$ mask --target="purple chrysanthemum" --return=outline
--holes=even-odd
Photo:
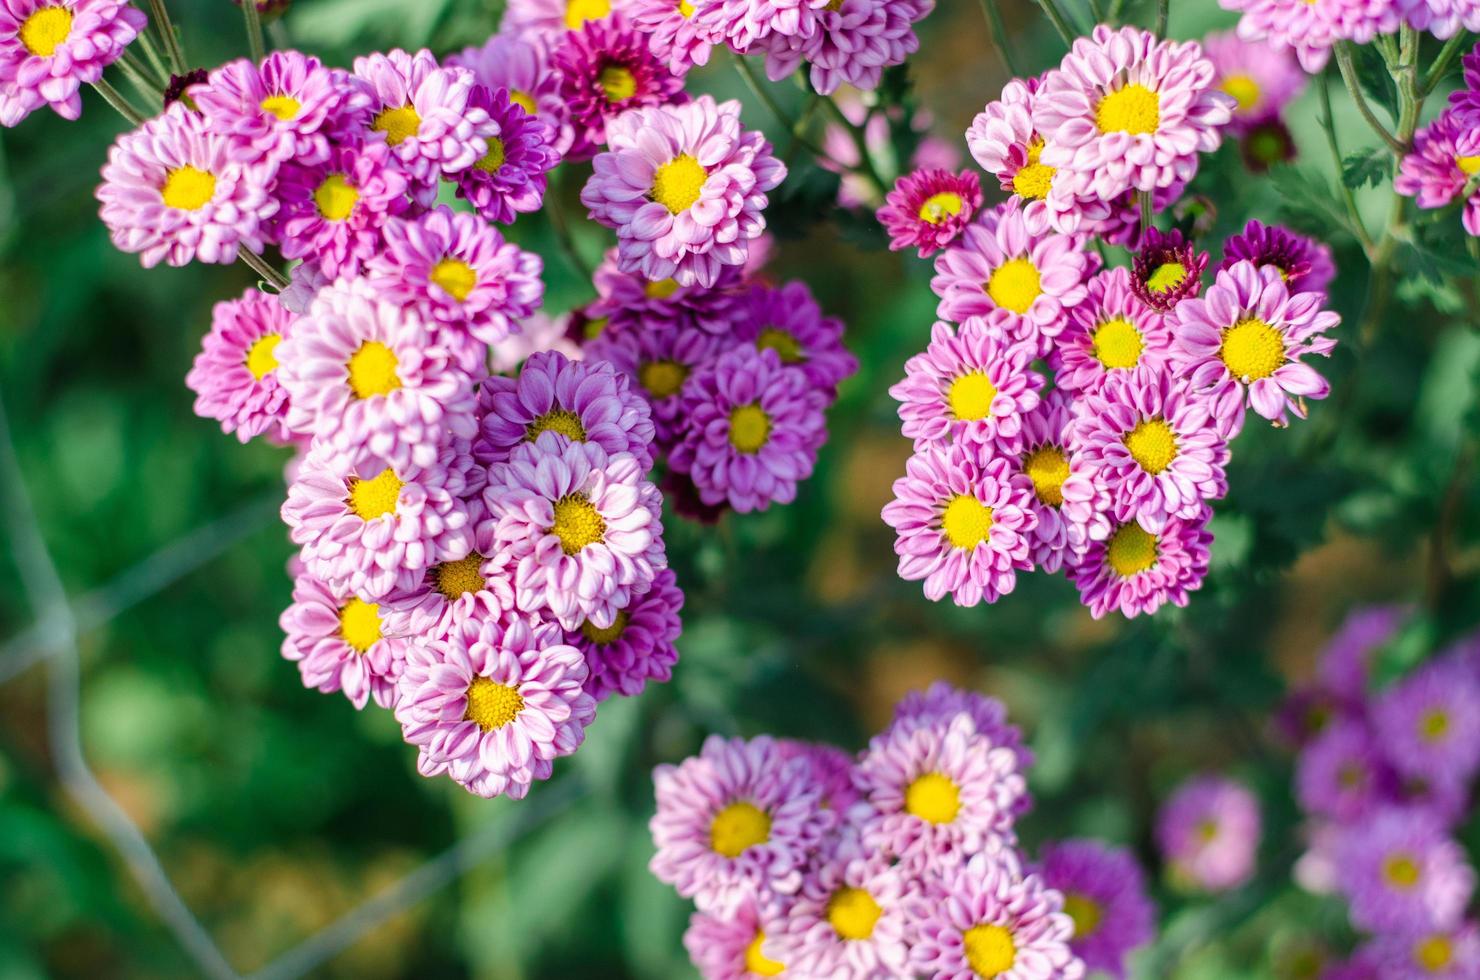
[[[1224,254],[1219,270],[1228,269],[1240,261],[1247,260],[1259,267],[1272,267],[1280,273],[1291,293],[1324,292],[1335,275],[1336,270],[1328,246],[1279,226],[1266,226],[1256,219],[1249,221],[1241,233],[1230,237],[1225,243]]]
[[[471,71],[458,68],[442,68],[430,51],[423,49],[413,54],[397,49],[354,59],[354,75],[368,85],[372,93],[368,132],[382,136],[410,180],[413,195],[425,206],[434,200],[437,180],[442,173],[455,173],[472,166],[487,152],[486,144],[475,135],[486,121],[487,113],[468,104],[474,81]]]
[[[1236,101],[1228,127],[1236,133],[1247,134],[1256,126],[1281,114],[1285,107],[1299,95],[1306,85],[1306,76],[1289,52],[1266,43],[1246,41],[1233,30],[1207,34],[1202,43],[1206,54],[1215,68],[1215,86]]]
[[[714,38],[697,22],[695,5],[688,0],[630,0],[629,16],[634,26],[647,36],[652,49],[666,59],[670,71],[679,76],[685,75],[692,67],[706,65],[710,59]]]
[[[680,611],[685,597],[672,570],[662,569],[654,578],[651,588],[618,612],[613,623],[604,629],[586,621],[577,629],[567,631],[566,641],[584,652],[589,671],[586,689],[599,703],[613,695],[638,696],[650,680],[667,681],[679,656],[675,644],[681,630]]]
[[[521,614],[515,604],[511,555],[498,547],[494,537],[494,524],[486,516],[480,498],[482,486],[469,485],[461,495],[468,503],[469,516],[466,538],[470,549],[460,555],[450,554],[428,568],[414,587],[393,589],[381,603],[382,616],[388,630],[396,635],[440,638],[469,620],[483,622]],[[480,467],[469,476],[474,482],[484,477]]]
[[[690,0],[695,10],[694,18],[697,29],[707,35],[715,43],[725,43],[738,53],[747,52],[756,40],[778,33],[784,36],[795,36],[816,30],[816,11],[825,6],[828,0]]]
[[[330,151],[329,123],[345,116],[360,116],[369,110],[369,96],[362,86],[352,85],[343,72],[324,67],[318,59],[292,50],[269,53],[259,66],[248,59],[238,59],[213,70],[205,84],[191,87],[190,95],[214,132],[230,135],[232,156],[246,165],[267,158],[277,161],[294,160],[299,166],[311,166],[326,161]]]
[[[1070,311],[1068,326],[1059,337],[1052,354],[1056,385],[1073,393],[1096,393],[1108,378],[1121,376],[1140,368],[1162,370],[1170,356],[1171,338],[1162,316],[1142,302],[1133,291],[1129,271],[1123,268],[1111,268],[1100,272],[1089,281],[1086,299]]]
[[[1183,783],[1163,805],[1157,817],[1156,836],[1158,845],[1175,878],[1182,884],[1211,892],[1225,891],[1241,886],[1252,876],[1261,834],[1262,822],[1258,801],[1243,785],[1222,777],[1209,775],[1192,778]]]
[[[1336,42],[1343,39],[1366,45],[1378,34],[1396,33],[1400,20],[1400,4],[1385,0],[1346,0],[1340,3],[1311,3],[1306,0],[1219,0],[1220,6],[1241,14],[1237,29],[1238,36],[1246,41],[1266,43],[1276,51],[1292,47],[1304,71],[1315,74],[1323,69]]]
[[[585,346],[585,354],[592,362],[607,362],[627,378],[632,390],[641,395],[649,404],[656,431],[655,440],[658,451],[667,453],[681,436],[686,422],[682,410],[684,385],[693,372],[710,362],[722,348],[722,342],[715,335],[696,327],[682,326],[669,329],[648,329],[638,322],[620,327],[610,325]]]
[[[925,691],[908,691],[895,705],[893,718],[888,732],[922,727],[947,726],[958,716],[964,715],[970,720],[977,734],[987,737],[994,746],[1011,748],[1016,756],[1018,771],[1026,773],[1034,763],[1033,751],[1024,744],[1021,731],[1007,721],[1007,708],[1000,700],[958,688],[944,681],[935,681]],[[1024,792],[1014,809],[1019,815],[1031,807],[1031,797]]]
[[[855,762],[853,754],[828,744],[785,739],[778,742],[787,758],[802,758],[809,764],[811,780],[822,788],[821,806],[843,815],[858,799],[858,791],[852,780],[852,773]]]
[[[734,306],[732,337],[739,342],[754,344],[759,350],[773,349],[784,364],[796,366],[805,374],[810,384],[820,391],[835,393],[839,384],[858,370],[858,361],[843,345],[844,325],[840,319],[825,316],[806,284],[798,279],[777,287],[761,283],[753,284]]]
[[[902,176],[887,196],[885,206],[879,209],[876,217],[890,235],[890,250],[916,248],[920,258],[927,258],[956,240],[971,222],[982,202],[979,178],[969,170],[958,173],[939,169],[921,169]]]
[[[1399,5],[1406,23],[1418,30],[1425,31],[1441,39],[1451,38],[1462,29],[1471,32],[1480,31],[1480,5],[1468,0],[1400,0]]]
[[[1024,416],[1019,467],[1032,483],[1031,510],[1038,520],[1030,537],[1030,560],[1033,565],[1051,573],[1077,560],[1088,546],[1090,538],[1108,533],[1109,495],[1103,482],[1099,479],[1098,467],[1071,439],[1073,413],[1071,398],[1064,391],[1051,391],[1036,408]]]
[[[553,50],[550,63],[560,78],[560,93],[575,133],[575,143],[567,153],[567,159],[585,159],[594,155],[598,148],[607,144],[609,123],[629,110],[684,101],[682,78],[674,74],[637,31],[622,16],[603,20],[588,22],[578,30],[569,31]]]
[[[1402,158],[1398,174],[1394,177],[1394,188],[1399,194],[1414,197],[1419,207],[1428,209],[1445,207],[1463,194],[1470,181],[1480,172],[1480,126],[1475,125],[1480,116],[1480,108],[1448,109],[1415,135],[1413,150]],[[1480,236],[1480,191],[1464,198],[1461,222],[1470,235]]]
[[[703,980],[745,980],[782,975],[786,965],[773,959],[775,937],[784,929],[790,901],[768,893],[745,899],[728,915],[695,912],[683,937],[684,946]]]
[[[297,663],[305,686],[326,693],[341,691],[357,709],[363,709],[371,698],[381,707],[394,708],[396,701],[396,683],[406,656],[407,639],[387,631],[380,607],[347,593],[340,594],[309,573],[300,573],[295,579],[292,604],[281,614],[280,625],[285,635],[281,648],[283,657]]]
[[[902,63],[920,47],[913,26],[934,8],[934,0],[831,0],[823,6],[802,7],[803,22],[797,32],[772,31],[749,50],[766,53],[766,72],[773,81],[782,81],[806,61],[811,86],[822,95],[831,95],[845,84],[864,92],[877,89],[884,69]]]
[[[1372,715],[1375,732],[1392,763],[1403,775],[1418,779],[1439,779],[1450,776],[1466,782],[1480,767],[1480,714],[1475,709],[1480,703],[1480,682],[1464,664],[1452,661],[1438,661],[1424,665],[1382,693],[1374,705]]]
[[[1069,568],[1068,573],[1095,619],[1115,609],[1129,618],[1153,613],[1165,603],[1185,607],[1189,593],[1200,588],[1209,568],[1212,535],[1207,529],[1212,509],[1204,507],[1201,514],[1189,520],[1171,518],[1160,534],[1150,534],[1134,520],[1115,526],[1104,539],[1093,538],[1083,557]]]
[[[1332,692],[1347,705],[1365,708],[1371,664],[1374,654],[1393,637],[1410,611],[1406,606],[1392,605],[1361,608],[1349,613],[1341,626],[1321,650],[1317,663],[1317,678],[1322,687]]]
[[[1353,822],[1364,818],[1395,789],[1393,775],[1367,725],[1357,719],[1342,719],[1328,725],[1305,746],[1297,761],[1295,781],[1297,798],[1305,812],[1343,822]]]
[[[1475,874],[1467,863],[1464,850],[1431,816],[1421,811],[1390,808],[1343,827],[1334,849],[1337,883],[1350,902],[1350,917],[1356,927],[1375,932],[1398,931],[1412,932],[1458,925],[1474,890]]]
[[[1466,922],[1453,928],[1425,930],[1414,933],[1404,931],[1377,935],[1361,951],[1362,959],[1370,965],[1370,972],[1352,974],[1350,980],[1469,980],[1480,975],[1480,928],[1473,922]],[[1347,980],[1328,974],[1321,980]]]
[[[549,143],[550,130],[521,106],[512,102],[507,88],[492,90],[477,84],[470,94],[469,105],[487,114],[488,120],[476,135],[485,141],[488,150],[477,162],[455,175],[458,196],[468,201],[483,219],[506,224],[514,222],[516,214],[537,211],[542,204],[547,185],[547,173],[560,162],[560,153]]]
[[[736,313],[745,290],[742,267],[728,266],[722,268],[715,283],[710,288],[694,283],[681,285],[673,279],[649,280],[639,271],[622,271],[618,249],[609,249],[592,275],[598,296],[585,310],[592,319],[604,320],[614,329],[632,326],[656,331],[695,326],[717,336],[729,336],[736,326]]]
[[[32,111],[46,104],[65,119],[76,120],[81,112],[80,86],[101,80],[104,69],[118,59],[148,21],[143,12],[120,0],[0,0],[0,125],[13,126]]]
[[[594,220],[617,231],[620,266],[624,271],[638,271],[652,281],[674,278],[680,285],[715,286],[724,267],[745,264],[750,242],[763,234],[766,193],[780,184],[787,170],[760,133],[741,129],[739,101],[716,104],[707,94],[689,103],[633,110],[613,120],[607,129],[608,150],[595,157],[593,175],[582,190],[581,199]]]
[[[388,221],[411,206],[406,194],[406,179],[393,160],[390,147],[383,143],[343,143],[333,146],[326,162],[302,167],[289,160],[279,171],[275,193],[282,206],[273,225],[273,236],[282,248],[284,258],[305,260],[301,268],[317,268],[328,278],[358,275],[361,264],[379,252],[383,244],[382,230]]]
[[[198,416],[219,420],[225,433],[235,432],[241,443],[263,433],[276,442],[288,442],[292,435],[286,424],[288,397],[277,376],[277,347],[287,335],[295,319],[276,298],[250,287],[239,299],[218,303],[213,308],[211,329],[203,338],[202,348],[185,380],[188,387],[197,394],[193,409]]]
[[[546,142],[560,155],[570,147],[574,134],[565,105],[559,93],[560,77],[549,67],[549,51],[545,40],[537,36],[500,33],[492,36],[480,47],[470,47],[445,59],[446,66],[466,68],[473,72],[476,82],[491,91],[508,90],[510,103],[533,117],[547,129]]]
[[[1085,962],[1086,969],[1102,971],[1112,977],[1124,978],[1127,954],[1151,941],[1155,935],[1155,909],[1147,893],[1143,870],[1130,851],[1105,845],[1097,840],[1081,839],[1046,844],[1041,851],[1039,872],[1046,887],[1063,894],[1063,911],[1074,923],[1070,949]]]
[[[904,976],[906,969],[911,912],[905,872],[877,856],[866,857],[845,849],[843,853],[828,855],[816,872],[806,877],[794,903],[788,908],[783,929],[765,945],[793,976],[818,978]]]
[[[1176,229],[1166,232],[1151,228],[1146,230],[1134,259],[1130,279],[1131,287],[1136,297],[1156,312],[1167,313],[1185,298],[1197,296],[1202,288],[1202,274],[1209,262],[1210,254],[1199,250]]]

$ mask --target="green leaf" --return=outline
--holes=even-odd
[[[1375,187],[1381,186],[1391,179],[1393,171],[1393,159],[1391,153],[1384,147],[1371,147],[1346,156],[1342,164],[1342,180],[1347,187],[1358,188],[1369,185]]]

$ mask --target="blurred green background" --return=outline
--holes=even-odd
[[[1473,478],[1479,350],[1475,282],[1420,268],[1433,258],[1408,248],[1395,300],[1381,318],[1361,324],[1368,270],[1349,237],[1331,230],[1332,171],[1309,94],[1291,112],[1301,160],[1269,178],[1248,175],[1231,146],[1208,161],[1195,189],[1215,202],[1219,238],[1253,215],[1331,234],[1343,270],[1331,300],[1346,318],[1329,372],[1336,392],[1288,432],[1253,424],[1235,446],[1230,495],[1219,507],[1213,575],[1188,608],[1144,621],[1091,621],[1065,579],[1030,575],[998,606],[968,610],[930,603],[895,575],[890,533],[877,516],[909,452],[885,390],[926,340],[934,311],[927,263],[883,251],[869,219],[829,213],[830,178],[800,164],[770,216],[784,237],[768,272],[807,280],[828,311],[844,318],[862,366],[830,416],[831,440],[795,504],[706,529],[669,519],[669,552],[688,595],[676,677],[635,699],[605,703],[583,749],[523,804],[473,799],[447,780],[422,780],[390,714],[305,690],[279,651],[278,613],[289,601],[287,536],[275,516],[286,452],[237,442],[191,414],[184,378],[214,304],[252,281],[244,267],[145,270],[109,246],[91,192],[119,119],[90,94],[80,124],[43,112],[0,137],[0,395],[38,521],[67,591],[95,612],[122,598],[108,583],[190,532],[210,528],[155,565],[205,554],[203,562],[80,637],[82,743],[105,788],[143,831],[180,893],[238,971],[256,970],[470,833],[508,824],[563,781],[577,798],[506,851],[378,926],[318,972],[326,977],[692,977],[680,940],[689,908],[647,874],[651,766],[693,753],[706,733],[777,734],[861,747],[902,692],[941,677],[1004,698],[1040,756],[1031,781],[1039,805],[1020,827],[1026,841],[1091,834],[1136,847],[1156,877],[1164,934],[1137,963],[1137,975],[1194,978],[1297,976],[1314,951],[1348,943],[1340,904],[1299,893],[1288,874],[1298,850],[1288,759],[1267,737],[1267,715],[1349,608],[1368,601],[1411,600],[1422,612],[1384,659],[1391,673],[1480,619],[1480,509]],[[35,652],[25,633],[33,624],[13,522],[25,517],[7,486],[0,624],[0,690],[0,978],[193,976],[195,969],[150,909],[119,856],[58,785],[48,748],[46,667],[13,668]],[[1258,880],[1218,902],[1173,894],[1160,882],[1148,831],[1156,804],[1180,778],[1206,768],[1244,778],[1264,800],[1268,831]],[[297,0],[284,25],[293,42],[341,64],[371,47],[430,45],[440,52],[480,41],[497,25],[498,3],[443,0]],[[922,26],[913,97],[934,112],[934,133],[953,142],[1004,81],[975,3],[945,0]],[[244,51],[237,9],[224,0],[175,0],[190,59],[210,66]],[[562,259],[539,218],[528,218],[513,235],[547,257],[551,313],[585,302],[592,291]],[[1041,71],[1063,48],[1028,2],[1005,3],[1014,50]],[[1203,0],[1173,5],[1171,34],[1191,38],[1232,19]],[[743,91],[720,53],[694,86],[733,96]],[[1354,108],[1342,97],[1336,115],[1351,150],[1364,142]],[[1390,190],[1361,190],[1362,209],[1380,222]],[[589,257],[604,247],[600,229],[578,228]],[[771,130],[773,120],[752,103],[746,118]],[[556,195],[574,215],[577,180]]]

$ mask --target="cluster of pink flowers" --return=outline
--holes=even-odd
[[[1448,39],[1461,30],[1480,31],[1480,6],[1468,0],[1346,0],[1342,2],[1307,2],[1303,0],[1218,0],[1221,7],[1241,14],[1236,33],[1244,40],[1263,43],[1277,51],[1292,50],[1305,70],[1315,75],[1324,68],[1336,43],[1368,44],[1381,35],[1395,35],[1404,25]]]
[[[1129,617],[1185,602],[1209,571],[1211,503],[1226,495],[1229,443],[1242,429],[1247,408],[1278,426],[1306,415],[1306,400],[1326,397],[1328,386],[1306,359],[1331,353],[1338,316],[1325,308],[1333,266],[1325,246],[1256,220],[1226,242],[1211,285],[1202,289],[1210,256],[1180,232],[1140,227],[1138,198],[1162,205],[1177,197],[1196,171],[1199,152],[1217,147],[1233,99],[1214,88],[1214,69],[1197,44],[1160,41],[1142,30],[1097,28],[1092,39],[1080,39],[1059,68],[1031,82],[1012,81],[974,122],[966,138],[978,162],[999,178],[1012,199],[982,211],[975,175],[922,170],[903,179],[879,215],[899,246],[934,253],[939,317],[926,350],[906,363],[905,378],[890,390],[915,453],[882,516],[896,530],[900,577],[923,582],[927,597],[971,605],[1012,592],[1020,570],[1065,571],[1096,618],[1116,609]],[[1133,250],[1129,267],[1103,267],[1094,239]]]
[[[1310,890],[1344,897],[1353,927],[1370,937],[1356,952],[1340,977],[1405,980],[1480,976],[1480,926],[1468,912],[1477,879],[1456,833],[1465,818],[1480,763],[1480,718],[1473,708],[1480,699],[1480,634],[1459,641],[1380,690],[1374,690],[1377,654],[1395,635],[1409,612],[1401,607],[1375,607],[1354,612],[1320,655],[1315,679],[1293,695],[1278,718],[1280,734],[1298,749],[1294,791],[1307,820],[1308,851],[1297,864],[1297,880]]]
[[[1414,198],[1421,209],[1439,209],[1460,202],[1462,226],[1469,235],[1480,237],[1480,125],[1480,45],[1463,59],[1465,87],[1451,94],[1449,107],[1430,123],[1416,133],[1412,151],[1402,159],[1393,184],[1398,193]],[[1474,5],[1476,20],[1480,22],[1480,5]],[[1469,30],[1480,30],[1480,24],[1466,25]]]
[[[941,683],[903,698],[890,725],[855,756],[832,746],[764,737],[743,740],[710,736],[698,755],[654,771],[657,809],[650,825],[657,851],[649,868],[697,906],[684,942],[705,980],[784,975],[812,980],[993,977],[1076,980],[1092,970],[1123,978],[1128,954],[1153,938],[1155,917],[1139,865],[1128,851],[1087,839],[1044,844],[1035,863],[1020,851],[1014,824],[1031,806],[1024,779],[1033,759],[999,701]]]
[[[64,118],[75,121],[81,113],[80,86],[100,81],[106,67],[116,62],[148,22],[144,14],[124,0],[0,0],[0,126],[13,127],[38,108],[48,106]]]

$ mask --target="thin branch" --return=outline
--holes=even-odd
[[[264,281],[273,286],[280,292],[288,287],[290,280],[280,272],[267,264],[262,257],[242,246],[238,250],[237,255],[240,260],[258,274]]]
[[[256,0],[239,0],[243,15],[249,55],[254,63],[260,64],[265,56],[265,46],[262,26]]]
[[[1401,154],[1406,153],[1406,147],[1388,131],[1376,117],[1361,90],[1356,74],[1348,42],[1342,41],[1335,46],[1336,59],[1344,84],[1362,116],[1377,135],[1395,152]]]
[[[1336,183],[1342,196],[1353,231],[1366,252],[1370,255],[1374,246],[1373,240],[1367,230],[1359,212],[1352,189],[1347,185],[1343,175],[1343,162],[1334,126],[1329,87],[1330,79],[1328,74],[1317,79],[1321,111],[1320,121],[1325,132],[1336,173]]]
[[[1460,52],[1468,47],[1469,34],[1461,30],[1448,40],[1432,64],[1419,89],[1420,96],[1426,99],[1443,79],[1452,61]]]
[[[165,0],[148,0],[155,26],[158,30],[165,47],[172,73],[177,74],[184,74],[188,67],[182,46],[165,4]]]
[[[754,69],[744,55],[732,54],[732,60],[739,74],[749,89],[767,108],[783,128],[789,132],[792,138],[806,148],[816,157],[824,158],[828,156],[825,151],[808,137],[805,130],[806,114],[794,121],[775,99],[767,87],[755,73]]]
[[[93,90],[103,97],[103,101],[107,103],[117,110],[119,115],[128,120],[131,126],[141,125],[144,121],[144,114],[134,108],[132,103],[127,99],[123,97],[123,93],[111,85],[106,78],[100,78],[92,84]]]
[[[996,0],[980,0],[989,35],[989,40],[1010,75],[1016,77],[1020,75],[1007,40],[1007,32]]]

